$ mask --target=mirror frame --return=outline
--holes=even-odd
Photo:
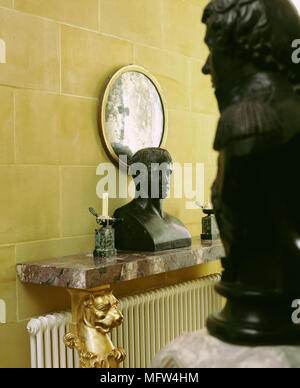
[[[157,91],[160,98],[163,110],[164,121],[164,125],[162,138],[159,147],[163,147],[166,142],[168,131],[168,113],[166,101],[165,97],[159,84],[153,75],[146,70],[142,67],[133,65],[129,65],[121,68],[110,77],[105,87],[104,92],[100,101],[99,113],[98,118],[98,126],[101,139],[105,150],[108,156],[113,163],[118,167],[121,165],[127,169],[129,166],[121,161],[114,151],[111,145],[107,131],[106,125],[105,118],[106,107],[108,99],[112,86],[119,77],[123,74],[127,72],[137,72],[142,74],[148,78],[152,83],[155,87]]]

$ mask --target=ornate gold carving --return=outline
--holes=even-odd
[[[108,335],[113,329],[121,324],[123,320],[123,316],[117,306],[118,300],[110,292],[97,295],[91,293],[80,298],[72,297],[73,303],[72,309],[77,309],[73,314],[75,315],[77,322],[73,327],[73,332],[69,333],[64,336],[64,342],[67,347],[77,349],[79,356],[81,368],[118,368],[121,362],[125,360],[126,355],[123,349],[115,348]],[[74,306],[75,301],[78,303]]]

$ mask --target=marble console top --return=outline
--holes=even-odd
[[[224,250],[222,245],[219,241],[210,246],[205,246],[201,245],[200,239],[193,241],[192,247],[156,252],[123,252],[119,251],[117,257],[113,262],[106,259],[94,259],[93,254],[82,254],[57,258],[48,259],[17,264],[17,272],[19,277],[22,282],[76,289],[86,290],[109,284],[160,274],[175,270],[186,268],[211,261],[217,260],[224,256]]]

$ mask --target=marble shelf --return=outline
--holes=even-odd
[[[115,261],[109,261],[105,259],[99,259],[96,261],[91,253],[75,255],[58,258],[53,258],[23,263],[17,264],[17,272],[20,280],[25,283],[30,283],[75,289],[88,290],[105,285],[136,279],[142,278],[167,272],[190,267],[219,259],[224,256],[224,250],[222,245],[218,240],[211,245],[202,245],[200,240],[193,240],[192,247],[156,252],[118,252],[117,257]]]

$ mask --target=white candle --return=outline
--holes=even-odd
[[[108,193],[104,193],[102,197],[102,216],[104,217],[108,217]]]

